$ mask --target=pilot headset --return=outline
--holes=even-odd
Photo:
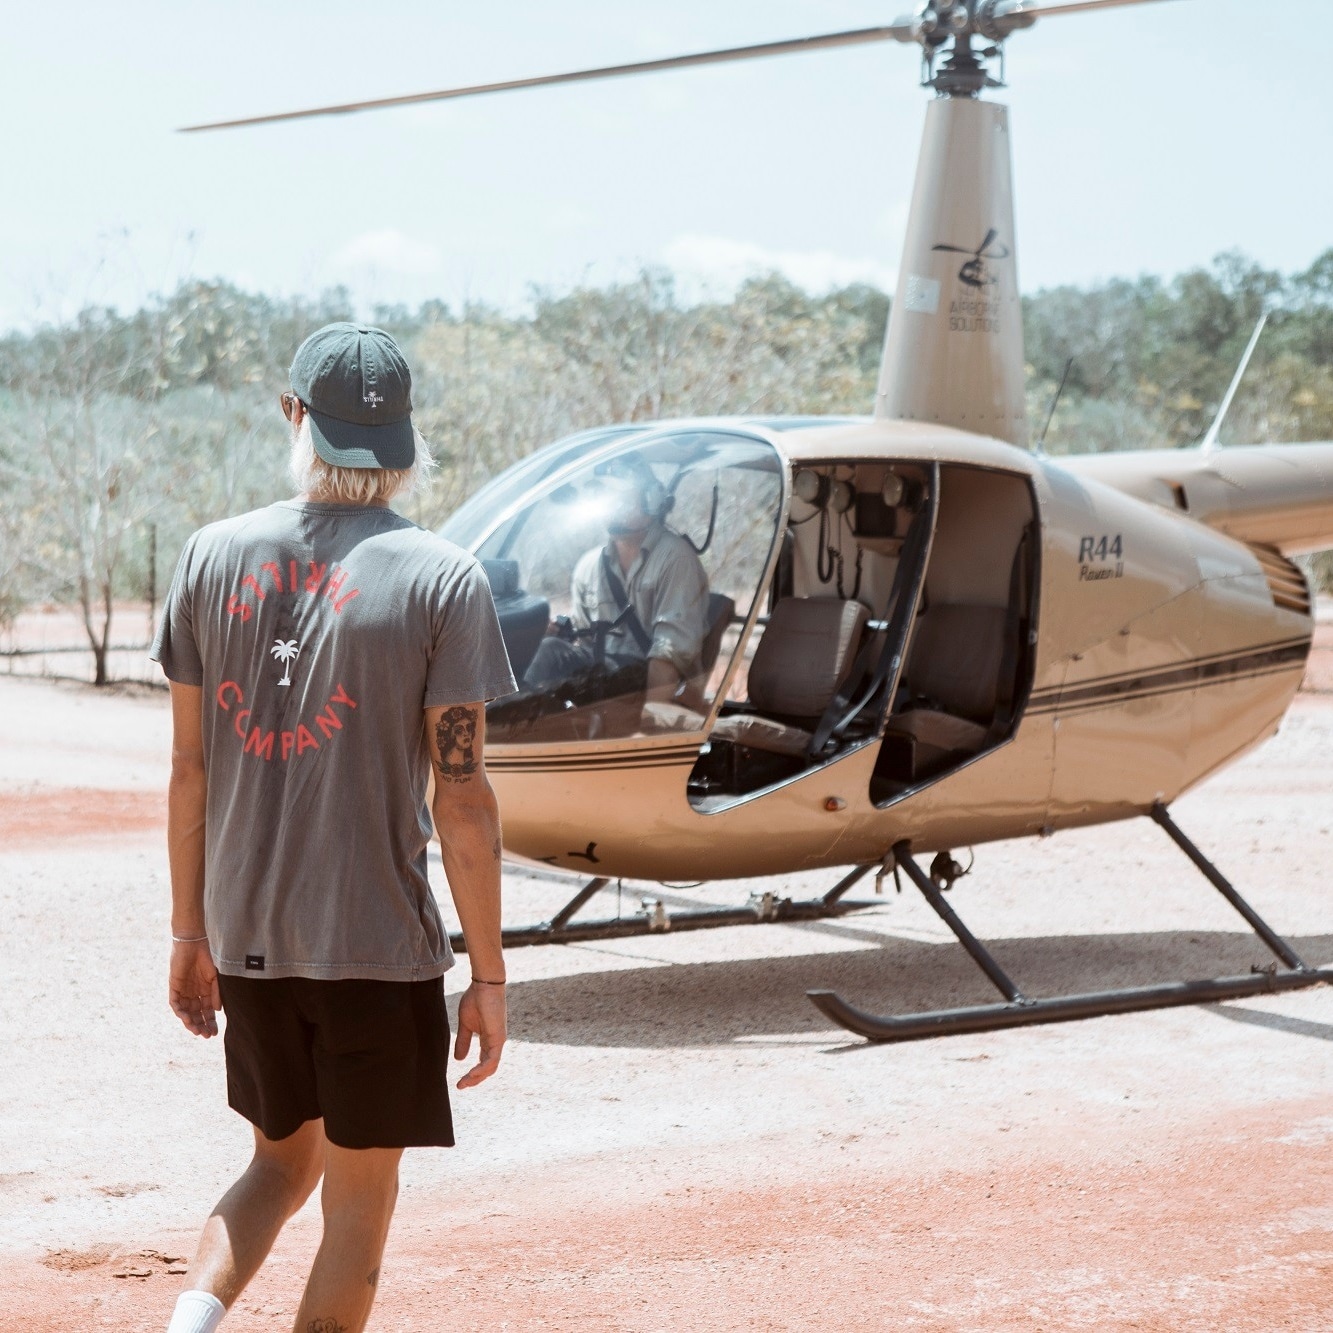
[[[661,520],[672,510],[675,499],[657,477],[651,466],[641,459],[631,457],[613,460],[607,467],[607,472],[632,482],[639,491],[642,512],[650,518]]]

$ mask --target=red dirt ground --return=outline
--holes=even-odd
[[[61,841],[112,838],[139,834],[166,826],[166,793],[96,789],[60,788],[14,795],[0,792],[0,847],[40,846],[56,838]]]
[[[487,1217],[466,1201],[462,1219],[422,1206],[403,1207],[394,1223],[373,1327],[386,1330],[460,1329],[757,1330],[816,1329],[1022,1330],[1273,1331],[1326,1329],[1333,1286],[1333,1154],[1295,1127],[1320,1106],[1287,1107],[1282,1118],[1227,1119],[1191,1127],[1191,1135],[1136,1136],[1129,1156],[1091,1159],[1076,1126],[1065,1124],[1043,1153],[1018,1154],[986,1171],[879,1175],[858,1171],[795,1181],[788,1190],[688,1187],[617,1208],[526,1191],[522,1209],[499,1197]],[[103,1249],[82,1253],[60,1252],[11,1274],[0,1296],[0,1326],[74,1333],[91,1328],[163,1328],[178,1287],[162,1251]],[[225,1324],[234,1330],[287,1328],[294,1300],[293,1278],[314,1245],[313,1228],[297,1223]]]
[[[1231,1024],[1202,1011],[1069,1027],[1067,1036],[917,1048],[884,1061],[799,1042],[808,1030],[774,1018],[772,1048],[686,1034],[621,1048],[581,1039],[572,1021],[552,1037],[523,1033],[491,1103],[516,1144],[530,1131],[553,1147],[528,1163],[503,1147],[493,1165],[474,1149],[405,1192],[391,1237],[372,1329],[402,1333],[430,1330],[927,1330],[938,1333],[1138,1329],[1159,1333],[1316,1333],[1333,1325],[1333,1098],[1316,1094],[1333,1048],[1324,990],[1276,1010],[1231,1009]],[[19,900],[36,934],[5,956],[12,1060],[0,1088],[0,1143],[43,1145],[22,1162],[0,1157],[0,1333],[162,1330],[194,1243],[194,1199],[214,1190],[220,1118],[216,1049],[185,1055],[152,1028],[152,1068],[136,1045],[147,1030],[126,1025],[114,1088],[104,1066],[82,1068],[59,1024],[43,1032],[44,1012],[109,1007],[122,1025],[140,986],[154,986],[165,915],[141,927],[149,888],[164,905],[161,838],[166,806],[161,787],[64,788],[21,773],[0,797],[0,868],[54,901]],[[1192,832],[1222,847],[1225,826],[1199,827],[1207,810],[1225,811],[1236,829],[1223,864],[1279,902],[1285,920],[1302,905],[1292,885],[1326,886],[1316,837],[1333,809],[1327,789],[1327,698],[1297,705],[1283,759],[1253,759],[1198,798]],[[317,1222],[303,1212],[223,1327],[228,1332],[289,1329]],[[682,1149],[652,1118],[668,1084],[732,1127],[721,1151]],[[100,1126],[103,1094],[131,1107],[138,1078],[168,1092],[123,1146]],[[58,858],[93,848],[106,884],[149,882],[141,899],[126,891],[93,922],[100,899],[76,899],[84,864]],[[595,1153],[565,1146],[564,1104],[580,1119],[603,1118],[624,1093],[611,1143]],[[1306,685],[1333,693],[1333,623],[1322,622]],[[516,960],[514,975],[536,986],[574,964],[537,949]],[[762,1121],[775,1081],[800,1108],[805,1135]],[[71,693],[25,682],[18,706],[67,708]],[[1068,872],[1022,851],[1030,892]],[[52,1096],[40,1124],[23,1126],[41,1080],[74,1092]],[[42,1209],[68,1208],[71,1228],[39,1244]],[[1084,834],[1090,858],[1119,856],[1118,834]],[[1262,1107],[1236,1091],[1257,1069],[1274,1090]],[[1126,882],[1159,888],[1130,839]],[[13,977],[17,959],[47,951],[38,980]],[[87,932],[94,946],[55,942],[51,921]],[[91,1184],[149,1175],[154,1157],[180,1165],[142,1184]],[[1305,929],[1328,931],[1321,889]],[[870,1087],[880,1109],[863,1118],[854,1098]],[[23,1057],[38,1070],[29,1083],[8,1082]],[[678,972],[688,961],[684,939],[668,948]]]

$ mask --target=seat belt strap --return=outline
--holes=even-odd
[[[652,638],[645,629],[637,613],[630,602],[623,583],[612,567],[607,548],[603,548],[601,555],[601,563],[603,575],[621,614],[617,619],[617,626],[623,621],[640,650],[646,657],[652,642]]]

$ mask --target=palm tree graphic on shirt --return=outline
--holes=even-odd
[[[290,664],[299,654],[299,648],[297,639],[284,640],[276,639],[270,651],[273,656],[285,665],[285,674],[277,683],[281,686],[289,686],[291,682],[291,668]]]

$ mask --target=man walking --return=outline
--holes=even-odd
[[[152,653],[171,682],[173,733],[168,832],[172,892],[171,1007],[191,1033],[211,1037],[224,1010],[228,1100],[254,1127],[255,1157],[208,1218],[168,1333],[211,1333],[266,1257],[279,1231],[322,1180],[323,1235],[295,1321],[297,1333],[357,1333],[371,1311],[404,1148],[454,1143],[446,1074],[449,1034],[442,979],[454,958],[426,876],[428,772],[435,768],[433,814],[452,895],[467,943],[473,981],[461,999],[455,1058],[464,1059],[477,1035],[481,1058],[457,1086],[474,1087],[496,1071],[506,1035],[504,972],[500,943],[500,829],[497,805],[483,765],[484,703],[515,688],[487,582],[472,557],[389,510],[388,501],[412,487],[429,460],[411,422],[410,374],[397,344],[378,328],[334,323],[312,334],[297,352],[282,405],[291,426],[296,499],[204,527],[185,544]]]

